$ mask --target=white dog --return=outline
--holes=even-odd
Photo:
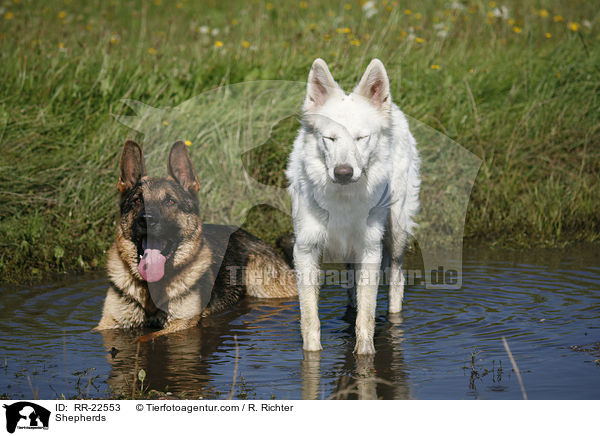
[[[379,271],[382,259],[382,242],[386,245],[391,260],[389,298],[389,313],[401,312],[404,287],[404,277],[401,269],[404,247],[414,225],[413,218],[417,211],[420,181],[418,153],[405,116],[392,101],[387,74],[381,61],[373,59],[353,93],[347,95],[334,80],[325,62],[316,58],[309,74],[302,126],[294,143],[286,174],[290,184],[289,189],[292,199],[295,235],[294,260],[298,280],[303,348],[308,351],[321,350],[318,299],[320,280],[320,263],[323,253],[338,260],[357,263],[356,290],[351,297],[357,310],[355,354],[371,354],[375,352],[373,342]]]

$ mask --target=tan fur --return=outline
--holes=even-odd
[[[246,294],[264,298],[276,298],[297,296],[295,275],[271,247],[246,232],[232,230],[226,226],[202,225],[197,208],[193,207],[198,184],[187,150],[182,143],[176,143],[172,148],[168,167],[170,176],[165,178],[151,178],[144,174],[143,155],[138,145],[128,140],[121,161],[121,173],[118,186],[122,196],[122,215],[119,221],[116,240],[108,252],[107,269],[112,283],[107,292],[102,317],[95,330],[141,327],[161,327],[158,331],[140,338],[142,342],[170,333],[190,328],[198,324],[201,318],[231,306]],[[147,283],[139,272],[140,217],[144,216],[146,208],[159,211],[162,220],[177,229],[177,244],[170,259],[168,280],[158,283]],[[231,285],[226,274],[227,266],[245,268],[247,286]],[[230,250],[226,252],[229,237]],[[173,207],[178,201],[181,206]]]
[[[120,246],[129,249],[130,242],[119,236],[108,252],[107,267],[111,281],[129,297],[138,302],[144,308],[131,304],[124,304],[112,286],[108,290],[103,310],[103,314],[96,330],[130,327],[144,324],[153,316],[160,316],[146,283],[142,281],[137,270],[128,267],[122,258],[128,258],[127,250],[121,251]],[[166,318],[168,322],[164,328],[171,332],[178,324],[182,329],[184,324],[173,322],[188,319],[196,319],[196,324],[201,314],[200,307],[205,307],[208,301],[203,302],[199,293],[192,293],[182,300],[176,298],[186,291],[206,273],[207,285],[211,287],[214,275],[209,270],[212,263],[212,254],[208,246],[196,246],[195,252],[191,247],[187,247],[187,258],[196,258],[173,279],[165,290],[168,307]],[[135,246],[128,251],[135,250]],[[197,233],[201,233],[200,227]]]
[[[285,298],[297,296],[297,290],[295,273],[283,261],[283,260],[271,255],[266,256],[260,255],[249,254],[246,272],[246,281],[247,295],[260,298]]]

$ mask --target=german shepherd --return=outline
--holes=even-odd
[[[235,305],[245,295],[264,298],[292,297],[297,295],[294,273],[285,262],[269,245],[245,231],[236,227],[202,224],[199,213],[201,207],[198,197],[199,181],[194,171],[187,148],[181,140],[171,147],[168,162],[168,177],[150,177],[146,175],[142,148],[133,141],[126,141],[121,158],[118,185],[120,193],[120,216],[116,240],[108,252],[107,268],[111,283],[106,296],[102,317],[95,330],[143,327],[155,327],[161,329],[138,339],[143,342],[159,336],[196,326],[202,318]]]

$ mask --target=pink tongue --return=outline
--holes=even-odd
[[[160,252],[158,249],[146,249],[143,256],[138,265],[138,270],[143,279],[150,283],[158,281],[164,276],[164,265],[167,259]]]

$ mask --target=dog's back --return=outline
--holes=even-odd
[[[210,246],[213,253],[222,250],[223,246],[227,247],[220,264],[216,265],[218,269],[210,302],[203,312],[204,316],[221,311],[232,305],[240,298],[245,295],[260,298],[285,298],[297,296],[296,282],[294,273],[279,254],[268,244],[242,229],[238,229],[228,226],[205,224],[203,228],[204,241]]]

